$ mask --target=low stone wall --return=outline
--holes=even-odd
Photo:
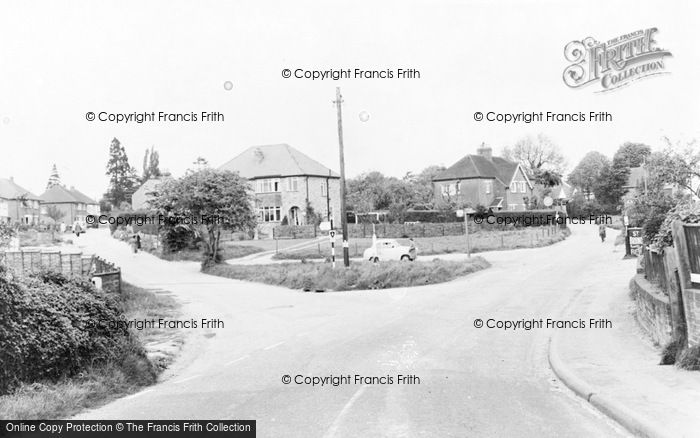
[[[635,301],[635,315],[639,324],[650,336],[654,342],[662,346],[665,345],[672,340],[671,308],[668,297],[656,286],[645,279],[643,274],[636,274],[630,282],[630,289]]]

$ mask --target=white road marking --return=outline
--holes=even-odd
[[[228,366],[240,361],[241,361],[250,357],[249,355],[246,355],[239,358],[226,363],[225,366]]]
[[[281,345],[284,344],[284,341],[274,344],[270,345],[264,348],[264,350],[269,350]]]
[[[330,427],[326,432],[322,438],[331,438],[335,437],[336,433],[344,418],[347,413],[352,407],[357,400],[363,393],[368,386],[369,385],[362,385],[350,399],[336,417],[334,421]]]
[[[183,383],[184,382],[194,379],[198,377],[200,377],[200,375],[193,375],[195,376],[191,376],[177,381],[172,382],[175,384]]]
[[[147,393],[155,391],[153,389],[149,389],[129,396],[123,398],[123,400],[132,399]]]

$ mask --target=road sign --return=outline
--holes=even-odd
[[[331,241],[334,241],[336,237],[336,231],[334,230],[329,230],[328,234]]]
[[[544,196],[543,202],[546,207],[548,207],[552,206],[553,202],[553,200],[550,196],[546,196],[545,198]]]
[[[629,228],[628,229],[628,234],[629,242],[631,246],[639,245],[643,245],[642,229],[637,227],[631,227]]]
[[[331,222],[329,221],[324,221],[319,224],[319,227],[321,231],[330,231],[331,229]]]

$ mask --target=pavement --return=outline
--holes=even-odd
[[[549,247],[478,254],[491,262],[493,267],[451,282],[421,287],[338,293],[306,293],[201,274],[197,263],[163,261],[145,253],[131,254],[126,244],[112,239],[102,230],[91,230],[75,243],[89,252],[96,252],[122,267],[124,280],[140,286],[170,292],[182,302],[182,319],[219,318],[225,322],[225,328],[186,330],[187,340],[181,355],[155,386],[77,416],[82,419],[256,419],[260,437],[343,437],[366,436],[407,437],[608,437],[629,436],[629,432],[608,416],[614,413],[594,407],[595,400],[609,401],[669,432],[683,433],[688,428],[699,429],[697,375],[656,365],[659,353],[643,341],[630,316],[626,288],[635,271],[635,260],[624,260],[612,242],[600,243],[594,226],[573,226],[570,238]],[[475,326],[475,320],[586,319],[593,316],[612,320],[612,329],[560,329],[505,330]],[[366,382],[318,386],[282,382],[286,375],[296,378],[338,376],[393,377],[393,384]],[[420,384],[397,384],[398,375],[419,377]],[[579,388],[573,383],[580,383],[582,397],[567,387]],[[557,371],[562,380],[551,370],[550,363],[561,366]],[[464,255],[450,254],[445,259],[458,259]],[[671,399],[682,393],[678,402]]]

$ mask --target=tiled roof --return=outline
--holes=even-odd
[[[434,177],[435,181],[460,179],[479,178],[496,179],[505,185],[509,184],[519,164],[500,157],[493,157],[490,159],[480,155],[467,155],[445,170]]]
[[[93,204],[97,206],[98,202],[86,195],[76,189],[72,187],[69,191],[73,194],[76,199],[82,203],[89,204]]]
[[[13,180],[5,178],[0,178],[0,198],[7,199],[16,199],[22,196],[26,196],[27,199],[38,200],[39,197],[15,183]]]
[[[83,203],[86,201],[79,200],[73,192],[64,187],[60,185],[56,185],[46,190],[40,197],[40,200],[45,203]]]
[[[302,176],[339,177],[337,173],[292,147],[286,144],[255,146],[249,148],[219,168],[223,170],[237,171],[242,176],[249,179],[268,177]]]

